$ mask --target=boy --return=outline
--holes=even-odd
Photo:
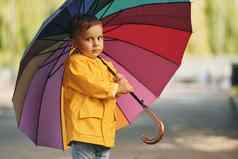
[[[73,47],[68,58],[65,60],[65,69],[63,83],[63,97],[64,107],[63,107],[65,131],[64,140],[67,144],[71,146],[72,150],[71,150],[73,159],[109,159],[110,149],[114,146],[116,129],[115,107],[117,107],[116,102],[116,98],[122,94],[128,93],[133,91],[132,87],[126,79],[119,73],[116,78],[98,57],[103,50],[103,24],[95,16],[83,15],[74,17],[72,24],[72,32],[71,34]],[[115,73],[116,71],[111,62],[103,60]]]

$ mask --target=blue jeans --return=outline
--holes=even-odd
[[[110,153],[110,148],[108,148],[98,145],[87,143],[80,142],[76,141],[73,141],[71,145],[71,151],[73,159],[109,159]]]

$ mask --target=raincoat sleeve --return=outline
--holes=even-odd
[[[65,67],[66,70],[67,68],[66,75],[68,80],[67,85],[82,94],[85,95],[96,98],[102,98],[100,99],[107,98],[115,98],[116,94],[118,90],[119,84],[115,82],[106,81],[102,81],[91,72],[89,67],[86,62],[87,61],[81,61],[75,58],[70,58],[68,62]]]

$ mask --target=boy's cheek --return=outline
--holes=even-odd
[[[90,44],[84,44],[82,47],[86,50],[91,50],[92,49],[92,45]]]

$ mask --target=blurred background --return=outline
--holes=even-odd
[[[150,159],[181,158],[206,159],[210,158],[223,159],[237,159],[238,153],[238,106],[236,72],[236,63],[238,63],[238,0],[193,0],[192,5],[192,11],[193,33],[185,54],[183,63],[152,108],[160,117],[166,125],[166,134],[162,141],[158,144],[153,146],[144,145],[139,139],[140,133],[154,134],[153,124],[144,114],[132,125],[129,128],[120,130],[117,137],[117,145],[112,152],[111,159]],[[43,147],[35,147],[16,127],[15,116],[11,99],[13,92],[20,59],[26,47],[30,42],[45,18],[49,16],[52,12],[64,2],[64,0],[0,0],[0,112],[0,159],[28,159],[32,158],[61,159],[70,159],[70,151],[64,152]]]

